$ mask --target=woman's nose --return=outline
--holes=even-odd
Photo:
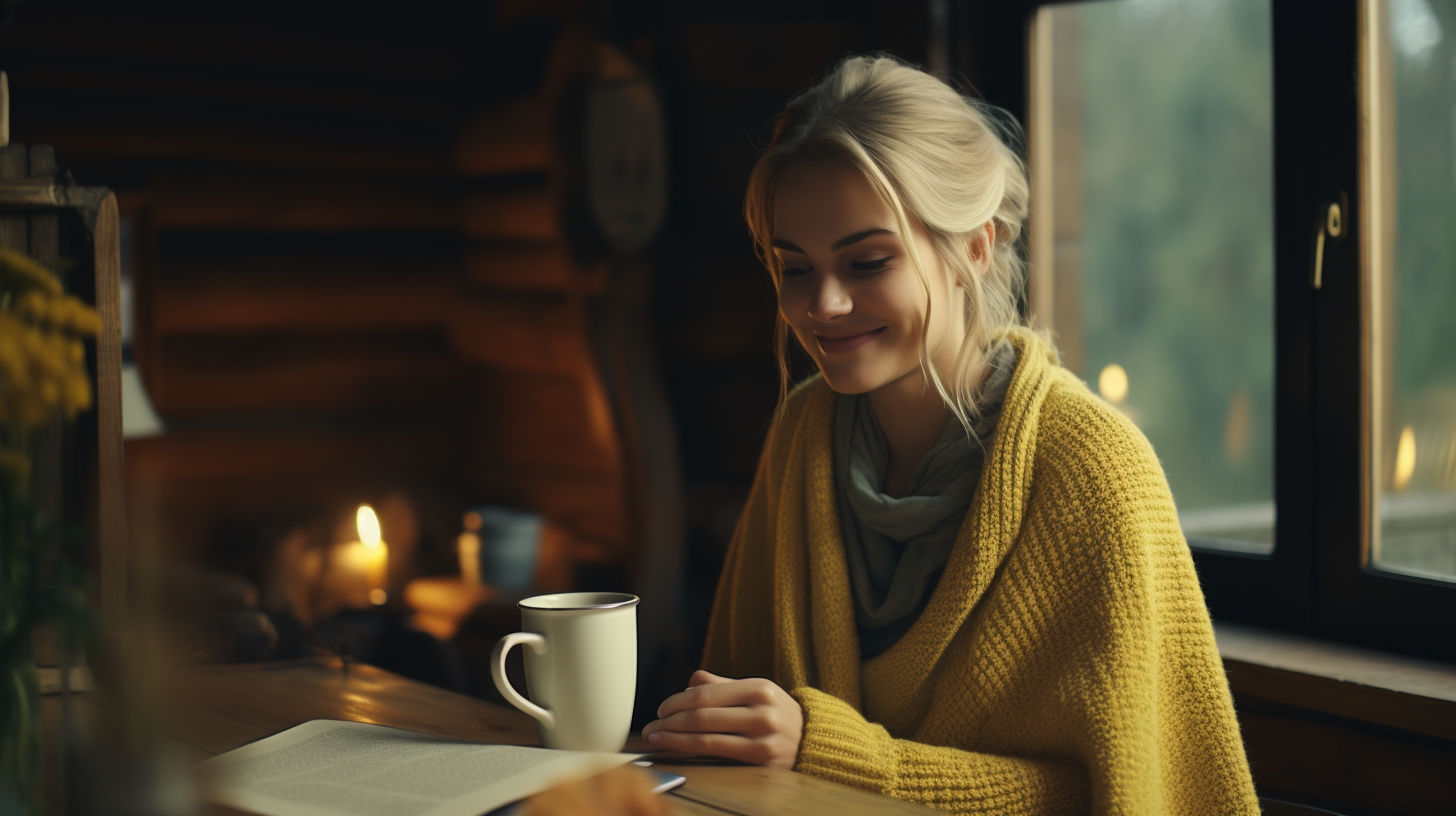
[[[809,317],[818,320],[826,320],[849,313],[852,309],[852,297],[835,275],[818,275],[809,304]]]

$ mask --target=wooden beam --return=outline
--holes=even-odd
[[[465,256],[465,279],[483,289],[514,293],[576,293],[586,295],[599,295],[605,291],[609,281],[608,268],[604,264],[586,268],[577,266],[564,246],[553,244],[474,244],[467,248]]]
[[[93,237],[96,308],[102,325],[96,343],[97,389],[96,395],[98,492],[98,537],[100,556],[100,590],[102,611],[112,632],[123,632],[127,629],[129,572],[132,559],[127,532],[121,405],[121,378],[122,356],[120,286],[120,237],[118,211],[115,196],[107,194],[97,212]]]
[[[459,291],[459,282],[450,278],[434,275],[388,279],[366,279],[350,282],[331,280],[304,280],[283,284],[270,280],[235,279],[227,282],[213,281],[162,288],[156,299],[156,329],[160,335],[296,332],[382,331],[442,326]]]
[[[172,103],[206,103],[273,108],[285,114],[295,111],[326,111],[368,116],[390,122],[407,122],[426,127],[447,127],[458,121],[460,103],[448,94],[421,93],[419,89],[372,83],[344,84],[335,79],[310,79],[291,74],[285,82],[261,73],[209,74],[179,71],[154,64],[119,64],[115,61],[104,66],[21,58],[19,69],[30,105],[49,112],[59,99],[80,95],[137,101],[161,100]],[[28,126],[43,126],[33,120]]]
[[[187,172],[171,170],[158,172],[152,177],[151,196],[154,224],[158,230],[255,230],[289,232],[339,232],[359,230],[404,230],[454,232],[460,227],[458,198],[449,184],[313,174],[203,171]]]
[[[199,482],[254,481],[331,479],[342,475],[399,478],[450,471],[458,464],[460,433],[457,425],[437,423],[397,427],[368,427],[344,430],[318,429],[294,429],[193,431],[175,430],[164,436],[127,442],[126,469],[128,482],[166,485]]]
[[[550,127],[549,104],[545,98],[530,97],[511,101],[475,114],[458,133],[455,146],[455,166],[464,175],[476,177],[548,172],[551,164],[553,139]]]
[[[151,396],[157,411],[169,420],[207,415],[272,414],[303,411],[344,413],[387,408],[432,408],[446,410],[459,406],[467,394],[468,366],[451,356],[409,349],[380,353],[365,347],[349,353],[311,354],[301,348],[281,359],[272,354],[249,366],[173,360],[164,353],[161,358],[165,371]]]
[[[427,126],[415,122],[387,120],[362,115],[305,113],[270,106],[179,102],[169,99],[131,99],[122,104],[114,95],[90,94],[53,94],[33,105],[29,115],[36,121],[26,129],[31,139],[47,141],[71,161],[79,159],[147,159],[162,162],[194,161],[260,167],[301,168],[316,171],[444,179],[453,175],[449,133],[445,125]]]
[[[586,338],[585,318],[579,304],[565,298],[489,296],[458,297],[451,305],[448,326],[454,345],[465,359],[495,370],[578,376],[592,364]]]
[[[508,467],[568,474],[591,475],[621,474],[621,450],[612,428],[593,421],[594,407],[588,384],[575,377],[532,374],[493,373],[477,380],[470,419],[470,446],[474,457],[504,464]]]
[[[470,238],[514,242],[561,242],[561,233],[557,204],[553,195],[544,185],[508,190],[478,190],[467,193],[463,200],[463,225],[465,234]]]
[[[396,7],[335,3],[305,4],[289,8],[284,16],[209,4],[167,4],[149,7],[122,7],[110,2],[50,2],[31,8],[16,18],[3,39],[8,61],[36,60],[127,66],[165,64],[198,73],[251,74],[347,83],[362,81],[398,86],[421,85],[423,90],[466,87],[482,57],[480,45],[491,29],[491,6],[484,4],[433,4],[411,9],[404,18]],[[401,37],[401,25],[406,25],[412,36]]]

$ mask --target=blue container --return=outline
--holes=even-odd
[[[533,582],[543,523],[539,513],[502,506],[477,507],[471,512],[479,517],[480,525],[477,531],[481,542],[480,552],[483,582],[507,590],[531,589]]]

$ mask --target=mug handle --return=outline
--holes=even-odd
[[[553,712],[535,704],[514,689],[507,678],[505,671],[505,658],[508,651],[517,644],[529,645],[537,655],[543,655],[547,649],[546,639],[542,635],[528,632],[515,632],[505,636],[495,645],[491,661],[491,669],[494,682],[500,693],[515,707],[539,721],[546,729],[554,728],[555,720]]]

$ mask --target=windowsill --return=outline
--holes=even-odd
[[[1282,633],[1229,624],[1215,625],[1217,642],[1233,692],[1240,695],[1456,741],[1456,666],[1394,655]]]

